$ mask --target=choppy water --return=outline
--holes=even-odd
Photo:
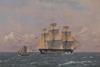
[[[15,53],[0,53],[0,67],[100,67],[100,53],[76,53],[68,55],[66,54],[44,54],[34,53],[29,56],[17,56],[17,54]]]

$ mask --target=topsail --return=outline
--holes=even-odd
[[[50,51],[48,52],[52,51],[50,52],[54,51],[53,52],[57,51],[61,52],[59,51],[65,51],[69,50],[73,51],[76,41],[74,37],[73,38],[72,33],[70,29],[69,30],[69,26],[64,26],[61,28],[59,28],[59,25],[58,27],[56,23],[51,23],[53,24],[49,24],[51,25],[47,28],[43,29],[43,32],[41,33],[40,44],[39,43],[40,47],[39,46],[40,50],[41,51],[45,51],[43,52],[47,51],[45,52]]]

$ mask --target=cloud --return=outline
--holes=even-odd
[[[14,50],[16,49],[12,49],[17,47],[17,48],[21,46],[20,43],[23,45],[26,44],[30,44],[30,45],[34,44],[33,41],[33,35],[30,34],[36,34],[36,35],[40,33],[43,28],[48,26],[51,23],[55,22],[59,24],[60,25],[69,25],[72,30],[73,33],[77,34],[78,38],[81,43],[82,46],[79,47],[83,49],[81,50],[84,51],[84,50],[88,51],[88,47],[87,49],[84,48],[88,45],[91,49],[95,50],[96,48],[93,49],[94,46],[98,46],[99,44],[100,37],[97,37],[99,36],[100,32],[99,30],[100,26],[100,12],[99,5],[100,7],[99,0],[94,1],[88,0],[0,0],[0,35],[3,37],[1,38],[0,39],[0,43],[3,44],[0,49],[1,50],[5,50],[7,47],[7,50]],[[93,41],[93,40],[97,40],[99,41]],[[25,35],[20,35],[23,34]],[[94,35],[99,35],[97,36]],[[9,49],[8,48],[9,46]]]
[[[75,10],[81,11],[88,10],[88,8],[87,7],[76,0],[66,0],[66,1],[69,6],[70,7]]]
[[[55,6],[55,7],[60,6],[58,7],[63,6],[67,7],[67,6],[71,8],[72,10],[83,11],[89,9],[84,5],[79,2],[80,1],[74,0],[39,0],[41,1],[38,0],[38,3],[45,6],[46,7],[50,8],[51,6],[51,8]]]
[[[29,1],[25,0],[0,0],[0,6],[4,6],[11,7],[22,7],[27,5]]]
[[[4,41],[8,41],[9,39],[14,40],[15,38],[14,32],[9,33],[11,34],[5,35],[4,40]]]
[[[87,27],[83,27],[79,33],[80,34],[84,34],[88,32],[88,31]]]
[[[13,51],[17,51],[21,47],[25,45],[27,45],[29,48],[32,48],[30,49],[32,51],[33,47],[35,51],[37,47],[37,43],[36,42],[35,36],[33,34],[20,34],[20,33],[11,32],[3,36],[3,38],[2,38],[2,42],[0,42],[1,45],[0,50],[2,50],[1,48],[5,48],[3,49],[4,51],[12,51],[13,50]],[[6,48],[8,48],[6,49]],[[0,38],[1,39],[1,38]],[[35,48],[34,47],[35,47]]]

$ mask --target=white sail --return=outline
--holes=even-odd
[[[68,26],[64,26],[63,28],[62,35],[63,47],[65,49],[73,49],[74,42],[74,38],[71,33],[71,31],[70,31]]]
[[[44,28],[42,33],[39,39],[39,43],[38,47],[41,48],[47,48],[47,42],[48,36],[48,32],[46,28]]]
[[[56,40],[52,41],[47,41],[48,47],[50,49],[58,49],[59,48],[60,49],[62,45],[62,41],[60,40]]]
[[[41,41],[40,46],[41,48],[54,49],[73,49],[74,47],[74,37],[72,35],[70,30],[68,26],[64,26],[62,31],[60,31],[60,29],[56,26],[58,25],[54,23],[50,25],[49,29],[44,29],[43,33],[41,35]],[[41,45],[42,45],[42,46],[41,47]]]
[[[21,56],[28,55],[27,48],[27,46],[23,46],[23,47],[19,49],[18,54],[19,55]]]

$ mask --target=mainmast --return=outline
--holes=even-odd
[[[56,42],[58,42],[57,36],[59,35],[59,29],[57,28],[57,24],[56,23],[52,23],[50,26],[49,35],[50,38],[48,42],[50,43],[48,48],[51,49],[55,48],[56,45],[57,47]]]
[[[47,48],[47,42],[48,32],[46,28],[44,29],[43,30],[43,31],[44,43],[45,48]]]
[[[46,28],[44,28],[43,31],[42,35],[44,46],[44,48],[47,48],[47,42],[46,44],[48,33]]]
[[[49,31],[52,37],[53,42],[55,39],[55,35],[57,34],[58,30],[56,28],[56,23],[54,23],[50,25],[50,30]]]
[[[23,48],[22,49],[24,53],[27,53],[27,46],[23,46]]]

